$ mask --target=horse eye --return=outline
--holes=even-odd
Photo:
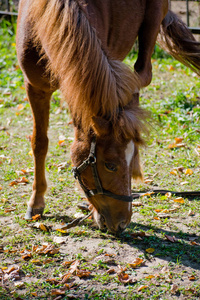
[[[112,172],[116,172],[117,171],[117,167],[116,164],[112,163],[105,163],[105,166],[108,171]]]

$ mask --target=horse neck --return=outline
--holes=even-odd
[[[58,78],[62,92],[69,105],[72,114],[77,116],[82,124],[82,128],[87,132],[91,124],[91,117],[99,115],[109,117],[112,121],[117,117],[116,113],[119,106],[125,106],[130,100],[134,91],[139,88],[139,81],[137,75],[121,62],[112,60],[107,57],[102,49],[101,42],[98,38],[96,32],[87,19],[86,12],[77,2],[68,0],[64,2],[56,0],[35,0],[31,6],[31,18],[34,25],[34,30],[36,33],[36,40],[39,40],[50,62],[49,67],[53,74]]]

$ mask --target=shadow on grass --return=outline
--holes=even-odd
[[[151,256],[160,258],[169,262],[178,263],[184,266],[190,267],[194,269],[200,270],[200,246],[198,242],[196,246],[188,243],[194,241],[200,241],[200,237],[196,234],[184,233],[181,231],[178,232],[166,230],[155,226],[149,225],[142,225],[138,223],[131,222],[128,229],[117,238],[123,243],[126,243],[130,246],[138,249],[144,253],[146,259],[150,259]],[[132,230],[137,228],[137,232],[140,231],[146,232],[150,230],[153,234],[155,232],[155,235],[148,235],[148,233],[141,239],[134,238]],[[164,235],[175,237],[176,241],[171,243]],[[149,255],[146,251],[147,248],[153,248],[156,250]],[[156,233],[161,234],[163,238],[157,237]]]

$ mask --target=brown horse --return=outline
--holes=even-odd
[[[26,90],[33,113],[33,124],[32,147],[34,156],[35,172],[32,195],[28,204],[26,218],[29,219],[38,212],[42,214],[45,206],[44,196],[47,186],[45,176],[45,161],[48,145],[47,133],[49,118],[50,97],[55,90],[60,88],[69,106],[75,129],[75,138],[71,151],[72,161],[75,167],[74,174],[93,206],[95,220],[100,228],[107,226],[110,231],[115,232],[123,230],[129,224],[132,212],[131,205],[131,178],[143,178],[139,158],[139,146],[143,143],[141,132],[144,128],[143,123],[145,116],[139,105],[139,89],[151,83],[151,57],[159,31],[160,33],[160,43],[166,47],[173,56],[200,74],[200,46],[186,27],[172,12],[168,11],[168,0],[162,0],[21,0],[19,8],[17,39],[17,47],[19,63],[24,74]],[[139,41],[138,57],[133,71],[121,62],[131,49],[137,37]]]

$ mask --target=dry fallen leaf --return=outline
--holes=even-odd
[[[55,284],[55,285],[59,283],[60,281],[58,279],[54,278],[49,278],[45,280],[47,281],[46,282],[50,283],[51,284]]]
[[[17,107],[17,110],[20,111],[24,109],[24,108],[23,104],[19,104]]]
[[[195,275],[192,275],[188,277],[190,281],[195,281],[197,278],[196,279]]]
[[[71,277],[72,279],[72,274],[70,273],[66,273],[68,274],[64,274],[62,277],[62,281],[61,282],[62,284],[66,284],[66,283],[70,282]]]
[[[79,268],[76,272],[76,275],[80,278],[86,278],[90,276],[91,272],[89,272],[89,271],[84,269],[80,269],[79,271]]]
[[[167,239],[168,240],[173,243],[178,241],[178,240],[175,236],[171,237],[171,236],[165,234],[165,236]]]
[[[39,214],[35,214],[37,215],[32,216],[32,220],[36,221],[40,219],[41,219],[41,215]]]
[[[146,184],[150,184],[153,183],[153,179],[148,179],[144,180],[145,185]]]
[[[68,231],[58,228],[57,228],[56,231],[61,232],[59,233],[66,234],[67,232]]]
[[[176,284],[172,284],[171,289],[170,288],[171,293],[176,293],[178,290],[178,285]]]
[[[14,282],[14,286],[17,288],[21,288],[25,286],[24,282],[20,281],[19,281],[15,283]]]
[[[136,232],[131,234],[131,237],[135,238],[140,237],[141,238],[145,236],[146,235],[145,232],[141,231],[142,232]]]
[[[33,151],[31,149],[28,153],[28,155],[33,156]]]
[[[170,174],[174,175],[178,175],[178,171],[176,170],[172,170],[171,172],[170,170]]]
[[[74,283],[72,282],[68,283],[66,283],[65,286],[68,290],[71,289],[74,285]]]
[[[62,266],[66,266],[67,267],[71,265],[71,264],[75,262],[75,260],[71,260],[73,261],[66,261],[62,263]]]
[[[79,260],[75,260],[77,261],[74,261],[71,265],[69,269],[69,272],[72,274],[76,274],[76,273],[78,270],[78,266],[80,265],[80,261]]]
[[[186,144],[184,143],[172,143],[174,144],[170,144],[169,143],[168,148],[171,149],[177,148],[186,147]]]
[[[48,232],[48,227],[42,223],[40,223],[39,228],[40,229],[44,231]]]
[[[140,264],[144,264],[144,260],[140,258],[136,258],[132,263],[129,263],[129,266],[132,268],[136,268],[140,266],[142,265]]]
[[[130,278],[128,274],[121,272],[123,273],[118,274],[117,277],[118,275],[118,279],[121,283],[125,284],[129,284],[127,283],[131,284],[135,282],[137,281],[135,281],[133,282],[132,278]]]
[[[31,292],[31,295],[35,297],[37,297],[38,293],[37,295],[37,292]]]
[[[24,253],[26,254],[22,255],[22,259],[26,261],[31,259],[32,255],[31,253]]]
[[[144,278],[146,279],[151,279],[155,278],[155,275],[149,275]]]
[[[17,270],[19,270],[19,267],[17,266],[10,266],[9,268],[5,267],[1,268],[2,269],[4,273],[9,274],[14,271]]]
[[[104,256],[113,257],[117,256],[115,255],[117,254],[111,253],[113,254],[109,253],[105,253]]]
[[[196,214],[191,210],[189,210],[188,215],[189,216],[194,216]]]
[[[176,137],[175,139],[175,143],[178,144],[182,142],[183,140],[183,138],[181,137]]]
[[[169,71],[174,71],[175,69],[171,64],[169,67]]]
[[[153,196],[154,192],[148,192],[143,194],[142,193],[142,197],[146,196],[151,197],[152,194]]]
[[[51,292],[51,296],[54,296],[65,295],[65,290],[57,289],[52,289]]]
[[[186,169],[185,172],[186,175],[192,175],[193,173],[194,172],[190,169]]]
[[[42,265],[42,262],[38,259],[33,259],[32,258],[31,263],[39,266],[40,265]]]
[[[185,181],[180,183],[181,186],[185,185],[189,183],[188,181]]]
[[[29,182],[28,179],[27,179],[24,177],[22,177],[22,178],[14,180],[15,181],[10,182],[9,186],[11,186],[21,184],[27,184]]]
[[[41,263],[46,264],[53,262],[54,262],[54,260],[50,258],[46,258],[48,259],[42,260],[44,261]]]
[[[18,176],[26,174],[26,170],[22,169],[21,170],[17,170],[15,171]]]
[[[18,249],[13,247],[12,249],[5,249],[4,252],[7,253],[14,253],[18,252]]]
[[[141,286],[136,290],[139,292],[149,287],[147,285],[143,285]]]
[[[127,267],[123,267],[119,265],[118,264],[118,268],[119,270],[117,272],[118,274],[123,273],[127,270]]]
[[[197,291],[195,290],[197,289],[189,287],[185,289],[184,294],[187,295],[192,295],[190,294],[195,295]]]
[[[171,192],[168,192],[164,195],[168,198],[171,198],[172,194]]]
[[[4,277],[5,280],[10,279],[13,281],[21,279],[20,278],[19,272],[20,270],[18,266],[14,266],[12,267],[8,270],[7,271]]]
[[[199,244],[194,241],[190,241],[191,246],[192,245],[196,245],[199,246]]]
[[[107,271],[108,274],[112,274],[115,273],[115,269],[113,268],[111,268],[108,270]]]
[[[66,181],[64,180],[66,179],[62,178],[57,179],[61,182]]]
[[[39,254],[48,254],[53,255],[58,253],[59,252],[59,248],[56,248],[54,245],[50,244],[46,243],[48,244],[43,244],[42,247],[33,247],[33,251]]]
[[[3,211],[6,213],[11,212],[16,210],[16,208],[15,208],[9,207],[11,208],[7,208]]]
[[[149,248],[145,250],[147,253],[152,253],[156,250],[153,248]]]
[[[184,200],[182,197],[177,197],[179,198],[174,199],[174,202],[181,203],[179,204],[184,204],[185,201]]]
[[[136,207],[137,207],[145,205],[141,202],[137,202],[135,201],[131,204]]]
[[[58,145],[62,147],[66,145],[65,140],[59,140]]]
[[[38,222],[35,223],[35,225],[34,223],[32,227],[39,229],[43,231],[49,232],[50,228],[50,227],[42,223]]]

